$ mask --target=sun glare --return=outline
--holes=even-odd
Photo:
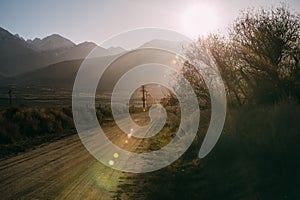
[[[184,33],[193,38],[195,38],[202,35],[207,35],[208,33],[213,31],[217,29],[217,23],[218,19],[216,10],[213,6],[206,4],[192,4],[187,7],[183,12],[181,19],[182,26]]]

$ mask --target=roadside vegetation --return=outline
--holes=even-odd
[[[13,105],[5,109],[0,109],[0,158],[9,156],[26,151],[44,143],[60,139],[77,133],[74,125],[71,106],[40,107],[32,107]],[[100,123],[104,123],[111,120],[111,110],[107,106],[104,106],[97,108],[96,113]]]
[[[52,141],[75,133],[71,110],[71,107],[60,107],[38,108],[31,108],[23,106],[13,106],[1,110],[0,121],[0,146],[1,152],[0,156],[3,157],[8,156],[12,154],[22,152],[42,143]]]
[[[228,104],[227,118],[221,137],[212,152],[202,160],[198,159],[198,152],[207,128],[207,123],[200,126],[197,138],[185,154],[177,161],[170,166],[155,172],[133,176],[127,181],[131,183],[120,187],[119,193],[128,193],[129,198],[136,199],[185,199],[300,199],[300,175],[299,170],[300,166],[300,133],[300,102],[300,16],[293,13],[283,4],[277,7],[253,9],[249,9],[242,12],[229,29],[229,35],[225,37],[219,34],[212,34],[205,38],[200,38],[188,48],[186,54],[189,59],[184,64],[183,73],[193,86],[196,93],[208,109],[210,102],[209,93],[198,71],[196,63],[203,62],[211,67],[217,67],[221,73],[226,89]],[[211,66],[209,62],[208,55],[215,61],[216,66]],[[134,189],[138,184],[139,190]]]

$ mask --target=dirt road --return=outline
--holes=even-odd
[[[90,199],[100,199],[104,200],[112,198],[120,182],[127,174],[112,169],[100,163],[90,155],[81,142],[78,135],[74,135],[52,143],[46,144],[26,153],[7,159],[0,161],[0,199]],[[120,137],[117,127],[111,125],[107,129],[108,133],[106,133],[118,143],[118,140],[122,140],[127,136]],[[136,150],[139,144],[135,142],[128,142],[126,150]]]
[[[101,164],[90,155],[82,145],[77,135],[75,135],[64,139],[41,147],[26,153],[0,162],[0,187],[1,199],[83,199],[88,197],[91,199],[111,199],[110,191],[114,191],[118,184],[121,173],[111,169]]]

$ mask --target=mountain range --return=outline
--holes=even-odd
[[[98,46],[92,42],[84,42],[77,45],[71,41],[57,34],[53,34],[42,39],[36,38],[33,40],[28,40],[26,41],[18,35],[14,35],[6,30],[0,27],[0,76],[9,77],[21,74],[26,72],[31,71],[45,67],[49,65],[64,61],[71,60],[84,59],[96,46],[98,51],[101,51],[101,55],[105,56],[110,55],[116,54],[125,50],[120,47],[105,49]]]
[[[28,86],[37,86],[63,88],[71,89],[73,85],[77,72],[83,60],[94,48],[97,56],[97,68],[113,57],[125,51],[122,47],[112,47],[107,49],[103,48],[92,42],[85,42],[77,44],[57,34],[53,34],[41,39],[39,37],[32,40],[25,40],[17,34],[15,35],[0,27],[0,86],[5,87],[9,85]],[[107,83],[121,74],[123,72],[124,64],[133,63],[132,60],[124,58],[122,63],[120,63],[107,73],[104,79],[104,84],[108,89],[112,85]],[[140,47],[147,48],[145,47],[177,48],[182,46],[183,42],[161,40],[155,39],[144,44]],[[150,54],[145,57],[140,59],[147,60],[151,60],[152,54]],[[143,60],[137,60],[136,63],[141,63]],[[168,55],[171,61],[173,55]]]

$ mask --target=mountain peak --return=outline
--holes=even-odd
[[[84,41],[86,42],[83,42],[77,45],[78,46],[88,46],[93,47],[93,48],[97,46],[94,42],[90,42]]]
[[[58,34],[52,34],[48,36],[47,36],[41,40],[57,39],[55,40],[67,40],[71,42],[72,43],[71,41],[65,38]]]
[[[125,51],[126,50],[121,47],[117,46],[117,47],[114,46],[107,49],[111,54],[117,54],[121,53]]]
[[[8,31],[7,30],[0,27],[0,40],[3,40],[9,38],[14,37],[13,34],[12,34]]]
[[[38,38],[36,38],[33,40],[27,40],[27,42],[33,45],[38,49],[42,51],[46,51],[58,49],[66,49],[74,47],[75,45],[73,42],[68,39],[65,38],[58,34],[52,34],[42,39]]]

